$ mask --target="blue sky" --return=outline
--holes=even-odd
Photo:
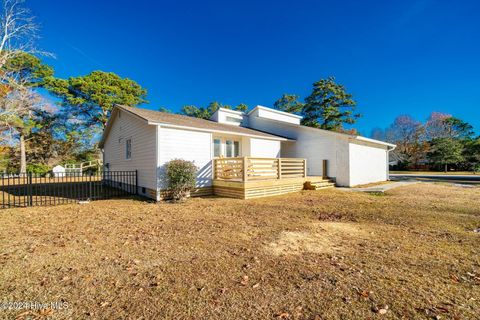
[[[54,66],[59,77],[83,75],[95,70],[112,71],[135,80],[148,90],[149,108],[157,109],[161,106],[177,111],[184,105],[192,104],[202,106],[214,101],[230,104],[246,103],[251,107],[258,104],[269,106],[284,93],[294,93],[304,97],[310,92],[312,83],[331,74],[353,94],[358,103],[358,111],[364,115],[355,126],[364,135],[369,135],[372,127],[387,127],[398,114],[410,114],[422,121],[433,111],[450,113],[472,123],[480,133],[480,32],[480,1],[437,1],[433,0],[405,1],[287,1],[280,0],[204,1],[98,1],[88,0],[76,1],[26,1],[42,26],[39,47],[56,55],[56,59],[45,59]]]

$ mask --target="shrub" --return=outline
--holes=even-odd
[[[473,166],[473,172],[476,173],[480,172],[480,163],[476,164]]]
[[[50,171],[50,167],[46,165],[38,163],[30,163],[32,164],[27,164],[27,169],[26,169],[28,173],[32,173],[32,174],[44,176],[46,174]]]
[[[185,199],[195,187],[196,173],[198,169],[193,162],[180,159],[174,159],[166,164],[166,173],[168,180],[168,186],[171,192],[174,201],[181,201]]]

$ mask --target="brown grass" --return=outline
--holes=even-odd
[[[98,201],[87,205],[70,205],[41,208],[0,210],[0,296],[2,301],[68,302],[68,309],[31,312],[24,310],[0,310],[0,318],[25,318],[42,315],[57,319],[376,319],[430,319],[438,315],[443,319],[478,319],[480,307],[480,234],[472,232],[480,225],[480,188],[467,189],[444,185],[421,184],[393,189],[382,196],[333,190],[311,191],[283,196],[253,200],[237,200],[213,198],[192,199],[182,204],[157,204],[131,200]]]
[[[386,185],[394,183],[394,181],[380,181],[382,182],[377,182],[365,184],[357,185],[352,188],[364,188],[380,186]]]

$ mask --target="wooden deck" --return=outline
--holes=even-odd
[[[317,186],[315,189],[330,187],[334,187],[334,183],[329,180],[322,177],[310,176],[312,177],[303,177],[295,178],[256,180],[252,181],[226,180],[213,180],[213,191],[215,195],[219,196],[243,199],[248,199],[265,197],[285,194],[294,192],[298,192],[305,189],[305,185],[316,184]]]
[[[244,157],[240,158],[221,158],[213,160],[213,193],[218,196],[246,199],[257,198],[284,194],[304,190],[315,190],[334,186],[333,182],[323,177],[307,176],[307,164],[306,159],[294,158],[265,158]]]

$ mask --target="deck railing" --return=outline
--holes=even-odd
[[[237,158],[219,158],[213,160],[213,178],[221,180],[233,180],[248,181],[259,180],[278,179],[306,177],[307,168],[306,159],[294,158],[269,158],[247,157],[239,157]]]

